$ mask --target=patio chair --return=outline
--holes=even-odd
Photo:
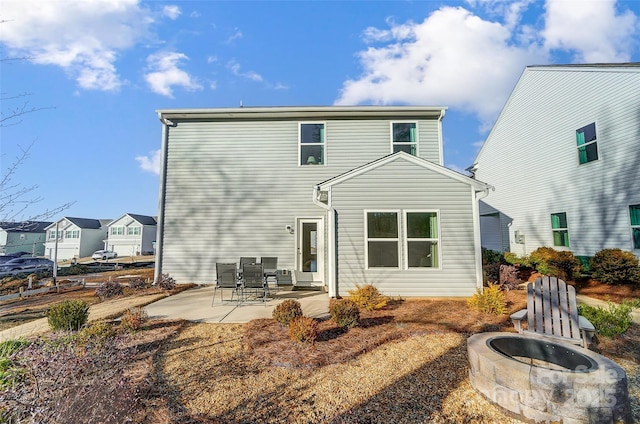
[[[240,286],[237,277],[236,263],[216,263],[216,282],[212,302],[212,307],[214,303],[217,290],[221,289],[221,304],[223,301],[223,289],[228,288],[232,289],[231,300],[233,300],[234,292],[237,296],[237,301],[241,301],[240,292]]]
[[[256,257],[240,257],[240,270],[242,270],[244,265],[249,264],[254,264],[257,262]]]
[[[278,257],[261,257],[261,263],[263,267],[265,282],[268,284],[270,278],[274,279],[277,284],[277,267]]]
[[[242,288],[244,301],[247,297],[247,293],[256,293],[256,297],[260,296],[263,302],[267,301],[268,288],[264,279],[263,268],[262,264],[244,264],[242,271]]]
[[[544,276],[544,277],[536,279],[535,283],[527,283],[527,308],[512,314],[511,318],[515,328],[520,334],[525,333],[572,343],[587,348],[591,342],[595,329],[593,325],[584,317],[578,315],[575,288],[562,280],[555,277]],[[522,328],[522,322],[527,319],[527,328]]]

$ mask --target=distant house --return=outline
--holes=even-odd
[[[616,64],[532,66],[525,69],[473,164],[469,169],[478,179],[494,186],[496,190],[480,204],[482,247],[525,255],[542,246],[572,251],[579,256],[591,256],[603,248],[618,248],[640,253],[640,63]]]
[[[4,255],[19,252],[25,252],[29,253],[33,256],[40,256],[44,255],[45,248],[44,247],[46,228],[52,222],[30,221],[25,222],[0,222],[0,254]]]
[[[107,238],[107,224],[113,220],[106,219],[94,219],[70,217],[65,217],[49,225],[46,229],[45,255],[50,259],[65,260],[75,258],[91,256],[93,252],[104,248],[104,242]]]
[[[239,257],[278,257],[278,268],[290,271],[295,285],[321,287],[337,297],[358,285],[373,284],[387,295],[416,296],[471,296],[482,283],[478,199],[488,194],[488,185],[443,167],[441,122],[446,111],[443,107],[402,106],[394,107],[369,106],[331,107],[278,107],[164,110],[158,112],[163,126],[163,163],[155,274],[168,273],[179,282],[215,283],[216,262],[239,263]]]
[[[155,217],[128,213],[112,221],[108,225],[107,249],[115,251],[119,256],[150,255],[154,254],[154,243],[156,238],[157,224]]]

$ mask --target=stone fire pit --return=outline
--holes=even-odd
[[[470,384],[488,399],[500,406],[516,417],[526,421],[541,422],[582,423],[631,423],[631,415],[628,397],[627,378],[625,371],[614,362],[603,356],[584,348],[528,335],[492,332],[473,335],[466,341],[470,365]]]

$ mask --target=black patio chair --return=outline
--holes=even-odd
[[[242,288],[244,300],[247,299],[248,294],[255,293],[257,299],[259,296],[263,302],[266,302],[268,291],[264,278],[263,268],[262,264],[245,264],[242,269]]]
[[[217,290],[221,289],[221,304],[223,301],[223,289],[228,288],[232,289],[231,300],[233,300],[233,295],[236,294],[238,303],[241,301],[240,291],[241,287],[237,278],[236,263],[216,263],[216,284],[214,291],[212,302],[212,307],[214,303]]]
[[[261,263],[263,267],[265,282],[268,286],[269,278],[273,278],[277,287],[277,267],[278,257],[261,257]]]

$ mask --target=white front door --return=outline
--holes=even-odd
[[[319,218],[300,218],[297,222],[297,228],[296,247],[297,251],[296,270],[296,285],[310,285],[314,283],[313,285],[320,285],[324,284],[324,232],[323,219]]]

